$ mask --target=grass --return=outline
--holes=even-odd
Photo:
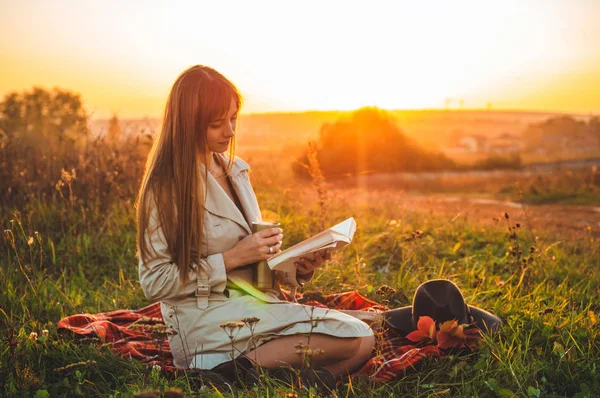
[[[391,384],[374,385],[363,377],[339,386],[338,396],[372,397],[387,396],[521,396],[525,397],[558,396],[593,397],[600,389],[600,248],[595,238],[597,226],[590,227],[577,239],[565,239],[559,231],[533,231],[523,228],[524,220],[501,217],[490,227],[459,219],[452,220],[406,211],[373,201],[359,204],[330,195],[321,185],[317,194],[311,185],[299,187],[272,175],[270,169],[257,167],[253,178],[263,211],[280,219],[288,246],[352,214],[359,227],[354,241],[308,284],[304,290],[326,293],[355,290],[370,298],[381,300],[375,293],[380,285],[392,285],[397,291],[388,299],[392,307],[408,305],[415,288],[424,280],[443,277],[454,280],[462,289],[468,303],[493,311],[506,322],[500,334],[487,336],[478,352],[462,356],[452,355],[429,360]],[[231,396],[284,396],[292,391],[270,381],[241,393],[198,386],[191,373],[166,374],[134,360],[123,359],[98,342],[85,342],[57,332],[56,324],[61,317],[84,312],[93,313],[148,305],[137,280],[133,199],[141,168],[125,180],[108,183],[93,176],[104,176],[123,164],[138,164],[127,158],[106,165],[97,172],[74,163],[78,176],[70,180],[60,173],[19,182],[19,194],[2,201],[0,212],[4,238],[0,246],[0,280],[2,284],[0,310],[0,396],[130,396],[142,391],[178,389],[184,394],[210,397]],[[327,203],[329,211],[324,213],[320,204]]]
[[[393,189],[409,193],[426,194],[442,194],[483,197],[533,204],[580,205],[600,205],[600,173],[596,164],[590,167],[571,169],[559,169],[552,171],[527,172],[499,170],[471,172],[465,173],[458,172],[448,173],[402,173],[368,174],[353,177],[349,176],[332,181],[335,187],[342,189],[358,187],[365,190],[374,191]]]
[[[553,193],[530,195],[524,195],[523,201],[530,204],[566,204],[564,205],[596,206],[600,205],[600,192],[553,192]]]

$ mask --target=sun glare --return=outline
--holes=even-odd
[[[174,78],[189,65],[200,63],[215,67],[237,84],[246,97],[246,112],[322,109],[352,109],[367,105],[389,108],[441,108],[449,104],[461,104],[469,108],[483,108],[490,102],[501,108],[521,108],[600,113],[600,57],[592,38],[600,36],[600,29],[591,17],[600,7],[590,2],[573,3],[565,1],[523,3],[516,1],[489,2],[473,1],[449,2],[304,2],[301,7],[279,2],[201,3],[180,3],[150,2],[142,6],[134,2],[82,2],[75,5],[68,2],[43,2],[27,0],[30,6],[15,3],[2,5],[9,22],[1,28],[3,36],[15,39],[0,46],[8,61],[0,66],[0,93],[28,88],[34,85],[59,86],[80,92],[93,111],[103,118],[116,111],[126,117],[157,116]],[[582,97],[567,82],[582,82],[589,91]],[[39,27],[34,31],[23,30],[22,22],[26,19]]]

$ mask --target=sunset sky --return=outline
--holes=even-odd
[[[490,102],[493,109],[516,109],[573,112],[583,114],[600,113],[600,0],[402,1],[176,1],[0,0],[0,95],[38,85],[50,88],[56,86],[79,92],[95,118],[106,118],[116,111],[121,118],[160,117],[169,88],[180,72],[192,64],[211,65],[233,81],[246,97],[244,112],[351,109],[371,105],[392,109],[444,108],[448,97],[452,108],[457,108],[461,97],[465,108],[485,108]]]

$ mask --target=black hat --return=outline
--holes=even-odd
[[[417,323],[420,317],[428,316],[439,323],[451,320],[457,320],[459,324],[473,324],[482,331],[496,331],[501,327],[502,321],[496,316],[484,310],[466,304],[458,286],[449,280],[438,279],[425,282],[416,289],[412,305],[391,310],[384,312],[386,322],[394,329],[407,334],[417,329]]]

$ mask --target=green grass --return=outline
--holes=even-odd
[[[285,231],[286,244],[291,244],[318,231],[321,223],[330,224],[353,214],[359,227],[353,244],[332,260],[304,290],[326,293],[354,290],[379,301],[375,291],[382,284],[394,286],[396,293],[387,298],[392,306],[408,305],[415,288],[425,280],[439,277],[453,279],[462,289],[467,301],[496,313],[506,322],[500,334],[487,336],[479,351],[466,356],[449,356],[429,360],[393,383],[375,386],[363,377],[339,387],[339,396],[525,396],[594,396],[600,389],[600,249],[591,232],[577,240],[563,241],[559,232],[515,230],[516,236],[510,237],[507,228],[520,220],[507,219],[493,227],[414,214],[376,204],[360,207],[331,199],[326,220],[318,219],[322,209],[311,205],[310,187],[302,195],[257,184],[257,191],[263,208],[278,215]],[[233,396],[233,391],[199,388],[190,374],[166,375],[133,360],[121,359],[99,343],[82,343],[68,334],[59,336],[55,325],[61,317],[83,312],[100,312],[148,305],[137,282],[137,260],[135,256],[135,223],[132,199],[113,199],[104,214],[87,213],[84,200],[77,198],[74,207],[59,199],[43,201],[34,198],[9,208],[1,208],[4,237],[0,259],[0,328],[0,394],[7,396],[97,396],[129,396],[141,391],[177,387],[187,394],[203,396]],[[281,396],[290,390],[271,382],[240,393],[249,396]],[[46,328],[50,333],[33,342],[28,338],[31,332],[41,333]],[[410,238],[414,230],[424,231],[420,238]],[[59,369],[79,361],[83,363],[66,370]],[[526,266],[521,260],[532,257]]]
[[[554,186],[550,188],[540,189],[539,185],[531,185],[524,189],[521,189],[514,184],[504,186],[497,190],[496,196],[500,198],[535,205],[550,205],[548,204],[563,205],[594,206],[600,206],[600,188],[589,186]]]
[[[524,195],[523,200],[525,203],[534,204],[560,204],[569,205],[592,206],[600,206],[600,191],[594,192],[582,192],[578,193],[570,192],[555,192],[544,194],[538,194],[534,195],[532,194]]]

